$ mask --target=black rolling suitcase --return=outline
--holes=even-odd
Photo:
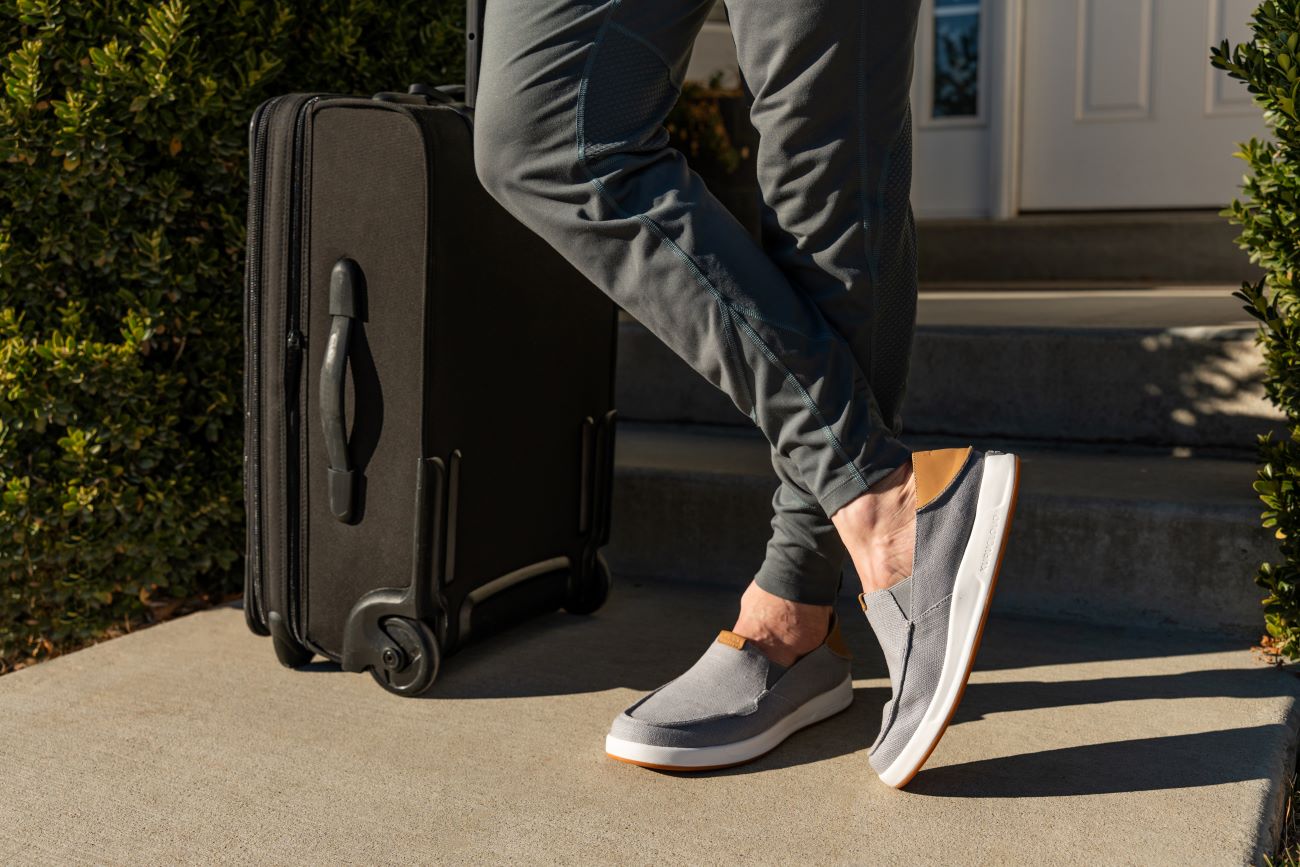
[[[614,303],[486,194],[473,171],[470,110],[460,88],[411,87],[411,92],[362,98],[315,94],[282,95],[259,106],[250,124],[250,193],[245,303],[245,488],[248,522],[245,612],[252,631],[271,636],[279,660],[296,668],[320,653],[350,671],[368,671],[395,694],[420,695],[434,682],[442,655],[496,625],[559,607],[582,614],[599,608],[608,592],[609,574],[598,549],[608,540],[615,413],[612,404],[617,312]],[[471,8],[470,47],[479,15]],[[477,66],[471,50],[470,99]]]

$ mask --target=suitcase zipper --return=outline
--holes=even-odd
[[[301,452],[298,395],[305,336],[300,329],[303,161],[305,126],[311,108],[322,98],[339,96],[335,94],[317,94],[298,102],[299,94],[277,96],[259,106],[250,122],[254,139],[250,172],[250,210],[247,251],[249,261],[248,300],[250,311],[248,343],[254,361],[249,367],[252,412],[246,452],[252,484],[248,490],[252,563],[246,575],[246,617],[252,630],[261,634],[274,633],[280,639],[307,645],[301,622],[300,506]],[[264,224],[266,158],[272,108],[289,101],[296,102],[289,160],[291,167],[288,215],[286,287],[283,321],[285,423],[280,452],[285,458],[285,556],[284,581],[269,598],[266,584],[261,433],[261,305],[264,300],[261,249]],[[289,633],[283,636],[272,620],[282,623]]]
[[[249,416],[248,432],[246,436],[246,503],[250,540],[249,552],[250,560],[246,567],[245,596],[246,619],[260,631],[266,630],[263,591],[263,572],[261,444],[260,334],[262,274],[261,243],[265,188],[266,134],[271,111],[284,97],[276,97],[259,104],[250,123],[251,140],[250,194],[247,227],[246,257],[249,264],[246,291],[249,314],[246,366],[249,372],[249,385],[245,397],[245,406]]]
[[[290,201],[290,219],[288,249],[292,251],[289,263],[286,326],[285,390],[287,398],[285,416],[287,500],[288,507],[287,546],[286,618],[289,631],[299,642],[306,642],[305,629],[300,628],[303,597],[301,590],[300,513],[300,464],[301,458],[299,393],[304,337],[299,327],[302,271],[302,222],[303,148],[306,119],[321,96],[309,98],[299,106],[295,120],[291,150],[293,170]]]

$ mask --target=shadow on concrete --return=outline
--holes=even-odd
[[[953,718],[952,724],[983,719],[989,715],[1039,709],[1154,699],[1217,698],[1260,699],[1300,693],[1300,680],[1292,674],[1265,668],[1192,671],[1168,674],[1067,681],[1025,681],[970,684]]]
[[[1263,726],[1188,735],[1152,738],[1031,753],[923,771],[908,788],[908,792],[955,797],[1034,797],[1042,795],[1089,794],[1218,784],[1270,776],[1268,757],[1249,754],[1261,743],[1275,742],[1274,737],[1260,738],[1272,727],[1282,732],[1284,726]],[[1170,674],[1054,682],[1028,681],[970,684],[950,725],[954,726],[996,714],[1122,701],[1195,698],[1261,699],[1300,693],[1300,681],[1292,674],[1264,668],[1193,671]],[[771,754],[749,765],[712,772],[718,776],[751,773],[818,761],[869,748],[879,730],[882,708],[890,693],[885,687],[856,687],[854,704],[835,718],[795,735]],[[873,671],[857,671],[865,666],[855,665],[854,678],[877,676]]]
[[[628,585],[597,615],[582,618],[559,613],[533,619],[445,658],[441,676],[428,700],[526,697],[626,690],[628,703],[640,693],[662,685],[690,666],[736,614],[736,599],[715,589]],[[1285,741],[1283,724],[1139,739],[1024,753],[923,770],[908,787],[909,794],[952,798],[1026,798],[1186,788],[1269,778],[1273,756],[1258,754],[1259,744]],[[1058,681],[1028,680],[971,684],[952,722],[955,726],[999,714],[1151,699],[1220,698],[1251,700],[1300,693],[1300,682],[1293,673],[1263,667],[1215,669],[1209,666],[1193,671]],[[1029,620],[991,620],[976,668],[1002,670],[1241,649],[1240,643],[1190,637],[1167,639],[1159,633]],[[706,773],[710,776],[734,776],[820,762],[848,754],[865,753],[879,731],[881,710],[889,695],[879,649],[862,616],[841,606],[846,640],[854,652],[853,678],[876,683],[855,688],[855,703],[835,717],[792,736],[773,752],[745,766]],[[303,672],[338,673],[336,664],[317,660]],[[622,705],[611,700],[611,715]]]
[[[1256,754],[1260,743],[1279,743],[1288,737],[1285,725],[1275,724],[1170,736],[1137,739],[1020,754],[922,770],[907,787],[907,793],[924,796],[958,798],[1027,798],[1124,793],[1197,787],[1270,778],[1272,756]]]
[[[721,629],[733,625],[739,596],[693,585],[619,583],[609,604],[595,615],[583,617],[558,612],[529,620],[476,642],[444,658],[439,680],[428,699],[502,698],[583,693],[624,688],[643,692],[663,685],[694,663]],[[995,617],[988,624],[975,668],[983,671],[1240,650],[1244,643],[1185,634]],[[1132,679],[1136,682],[1088,681],[1066,684],[1031,681],[1016,684],[971,686],[955,721],[978,719],[982,714],[1065,704],[1159,696],[1215,695],[1252,697],[1269,694],[1266,683],[1276,672],[1261,669]],[[855,603],[845,602],[839,608],[845,639],[854,655],[854,679],[885,678],[886,672],[879,646]],[[338,672],[338,665],[319,659],[300,670],[306,672]],[[876,708],[889,696],[882,690]]]
[[[1271,778],[1273,756],[1258,754],[1259,744],[1286,741],[1288,725],[1278,724],[1122,741],[1033,752],[923,770],[908,787],[910,793],[944,797],[1032,797],[1097,794],[1183,788]],[[1123,701],[1199,698],[1265,699],[1300,693],[1300,682],[1294,673],[1267,668],[1243,668],[1051,682],[1027,681],[970,684],[951,725],[983,719],[989,715]]]
[[[989,618],[975,665],[976,671],[1008,670],[1041,666],[1209,654],[1242,650],[1251,646],[1251,641],[1177,629],[1121,627],[995,613]],[[879,649],[870,647],[862,652],[879,656]],[[868,634],[867,641],[874,642],[874,636]]]
[[[948,797],[1029,797],[1095,794],[1183,788],[1268,778],[1272,772],[1269,756],[1255,754],[1260,744],[1285,740],[1285,726],[1279,725],[1150,738],[1050,750],[923,770],[907,788],[910,793]],[[1266,669],[1241,669],[1063,682],[1020,682],[970,685],[951,725],[955,726],[990,714],[1156,698],[1266,698],[1300,692],[1300,685],[1293,676]],[[811,763],[868,749],[879,731],[881,710],[890,693],[884,688],[856,687],[854,705],[836,717],[793,736],[772,753],[748,765],[711,772],[709,776],[740,775]]]

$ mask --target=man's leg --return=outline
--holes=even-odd
[[[566,0],[492,0],[487,6],[482,74],[475,127],[476,165],[484,185],[499,200],[750,416],[792,471],[805,495],[830,515],[906,462],[909,454],[885,425],[852,348],[807,292],[797,288],[710,193],[679,152],[669,147],[662,121],[676,99],[693,42],[711,3],[706,0],[614,0],[596,4]]]
[[[487,6],[483,68],[475,128],[476,168],[491,193],[750,416],[788,467],[789,485],[833,516],[908,462],[909,452],[890,433],[851,346],[804,289],[797,288],[710,193],[669,142],[661,123],[677,97],[690,49],[710,4],[709,0],[613,0],[595,4],[575,0],[493,0]],[[619,715],[606,741],[607,753],[624,760],[656,767],[704,767],[748,761],[772,748],[790,733],[844,709],[854,695],[845,651],[833,619],[820,644],[797,659],[776,660],[748,634],[725,629],[691,669]],[[745,594],[761,628],[789,614],[795,603],[765,593],[755,585]]]
[[[758,179],[763,201],[762,241],[766,252],[795,286],[815,302],[833,328],[844,338],[867,379],[883,420],[893,436],[898,436],[915,320],[917,283],[915,231],[910,204],[911,158],[910,91],[918,0],[869,0],[859,3],[790,3],[783,0],[729,0],[728,11],[745,85],[753,98],[752,118],[759,132]],[[834,601],[847,552],[827,513],[803,489],[797,468],[775,448],[771,458],[780,483],[773,495],[772,533],[755,584],[770,593],[803,603],[826,605]]]
[[[732,21],[744,73],[755,99],[753,115],[762,137],[759,156],[760,181],[766,201],[765,247],[794,283],[809,293],[832,326],[843,336],[868,380],[882,417],[896,437],[915,313],[915,241],[908,196],[910,181],[910,112],[908,98],[917,10],[915,0],[882,0],[817,8],[771,0],[732,0]],[[868,756],[884,783],[904,787],[928,759],[952,718],[973,665],[1008,536],[1019,480],[1016,456],[967,447],[920,452],[838,511],[824,510],[855,565],[864,591],[859,600],[883,650],[893,690]],[[830,563],[842,548],[819,534],[826,524],[810,505],[784,493],[798,489],[783,454],[773,454],[782,483],[775,501],[773,544],[753,587],[795,588],[798,597],[814,601],[831,598]],[[839,93],[848,104],[827,112],[824,102]],[[849,155],[857,156],[857,182],[850,181]],[[826,35],[826,26],[838,27],[841,35]],[[773,34],[800,34],[793,42]],[[853,82],[838,92],[832,82]]]

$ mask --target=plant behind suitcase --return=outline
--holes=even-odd
[[[237,589],[242,565],[242,259],[245,213],[247,122],[254,106],[269,95],[290,90],[379,91],[408,80],[451,81],[460,79],[463,3],[345,0],[314,2],[79,2],[0,0],[0,372],[0,670],[66,650],[111,631],[166,616],[179,604],[220,597]]]

